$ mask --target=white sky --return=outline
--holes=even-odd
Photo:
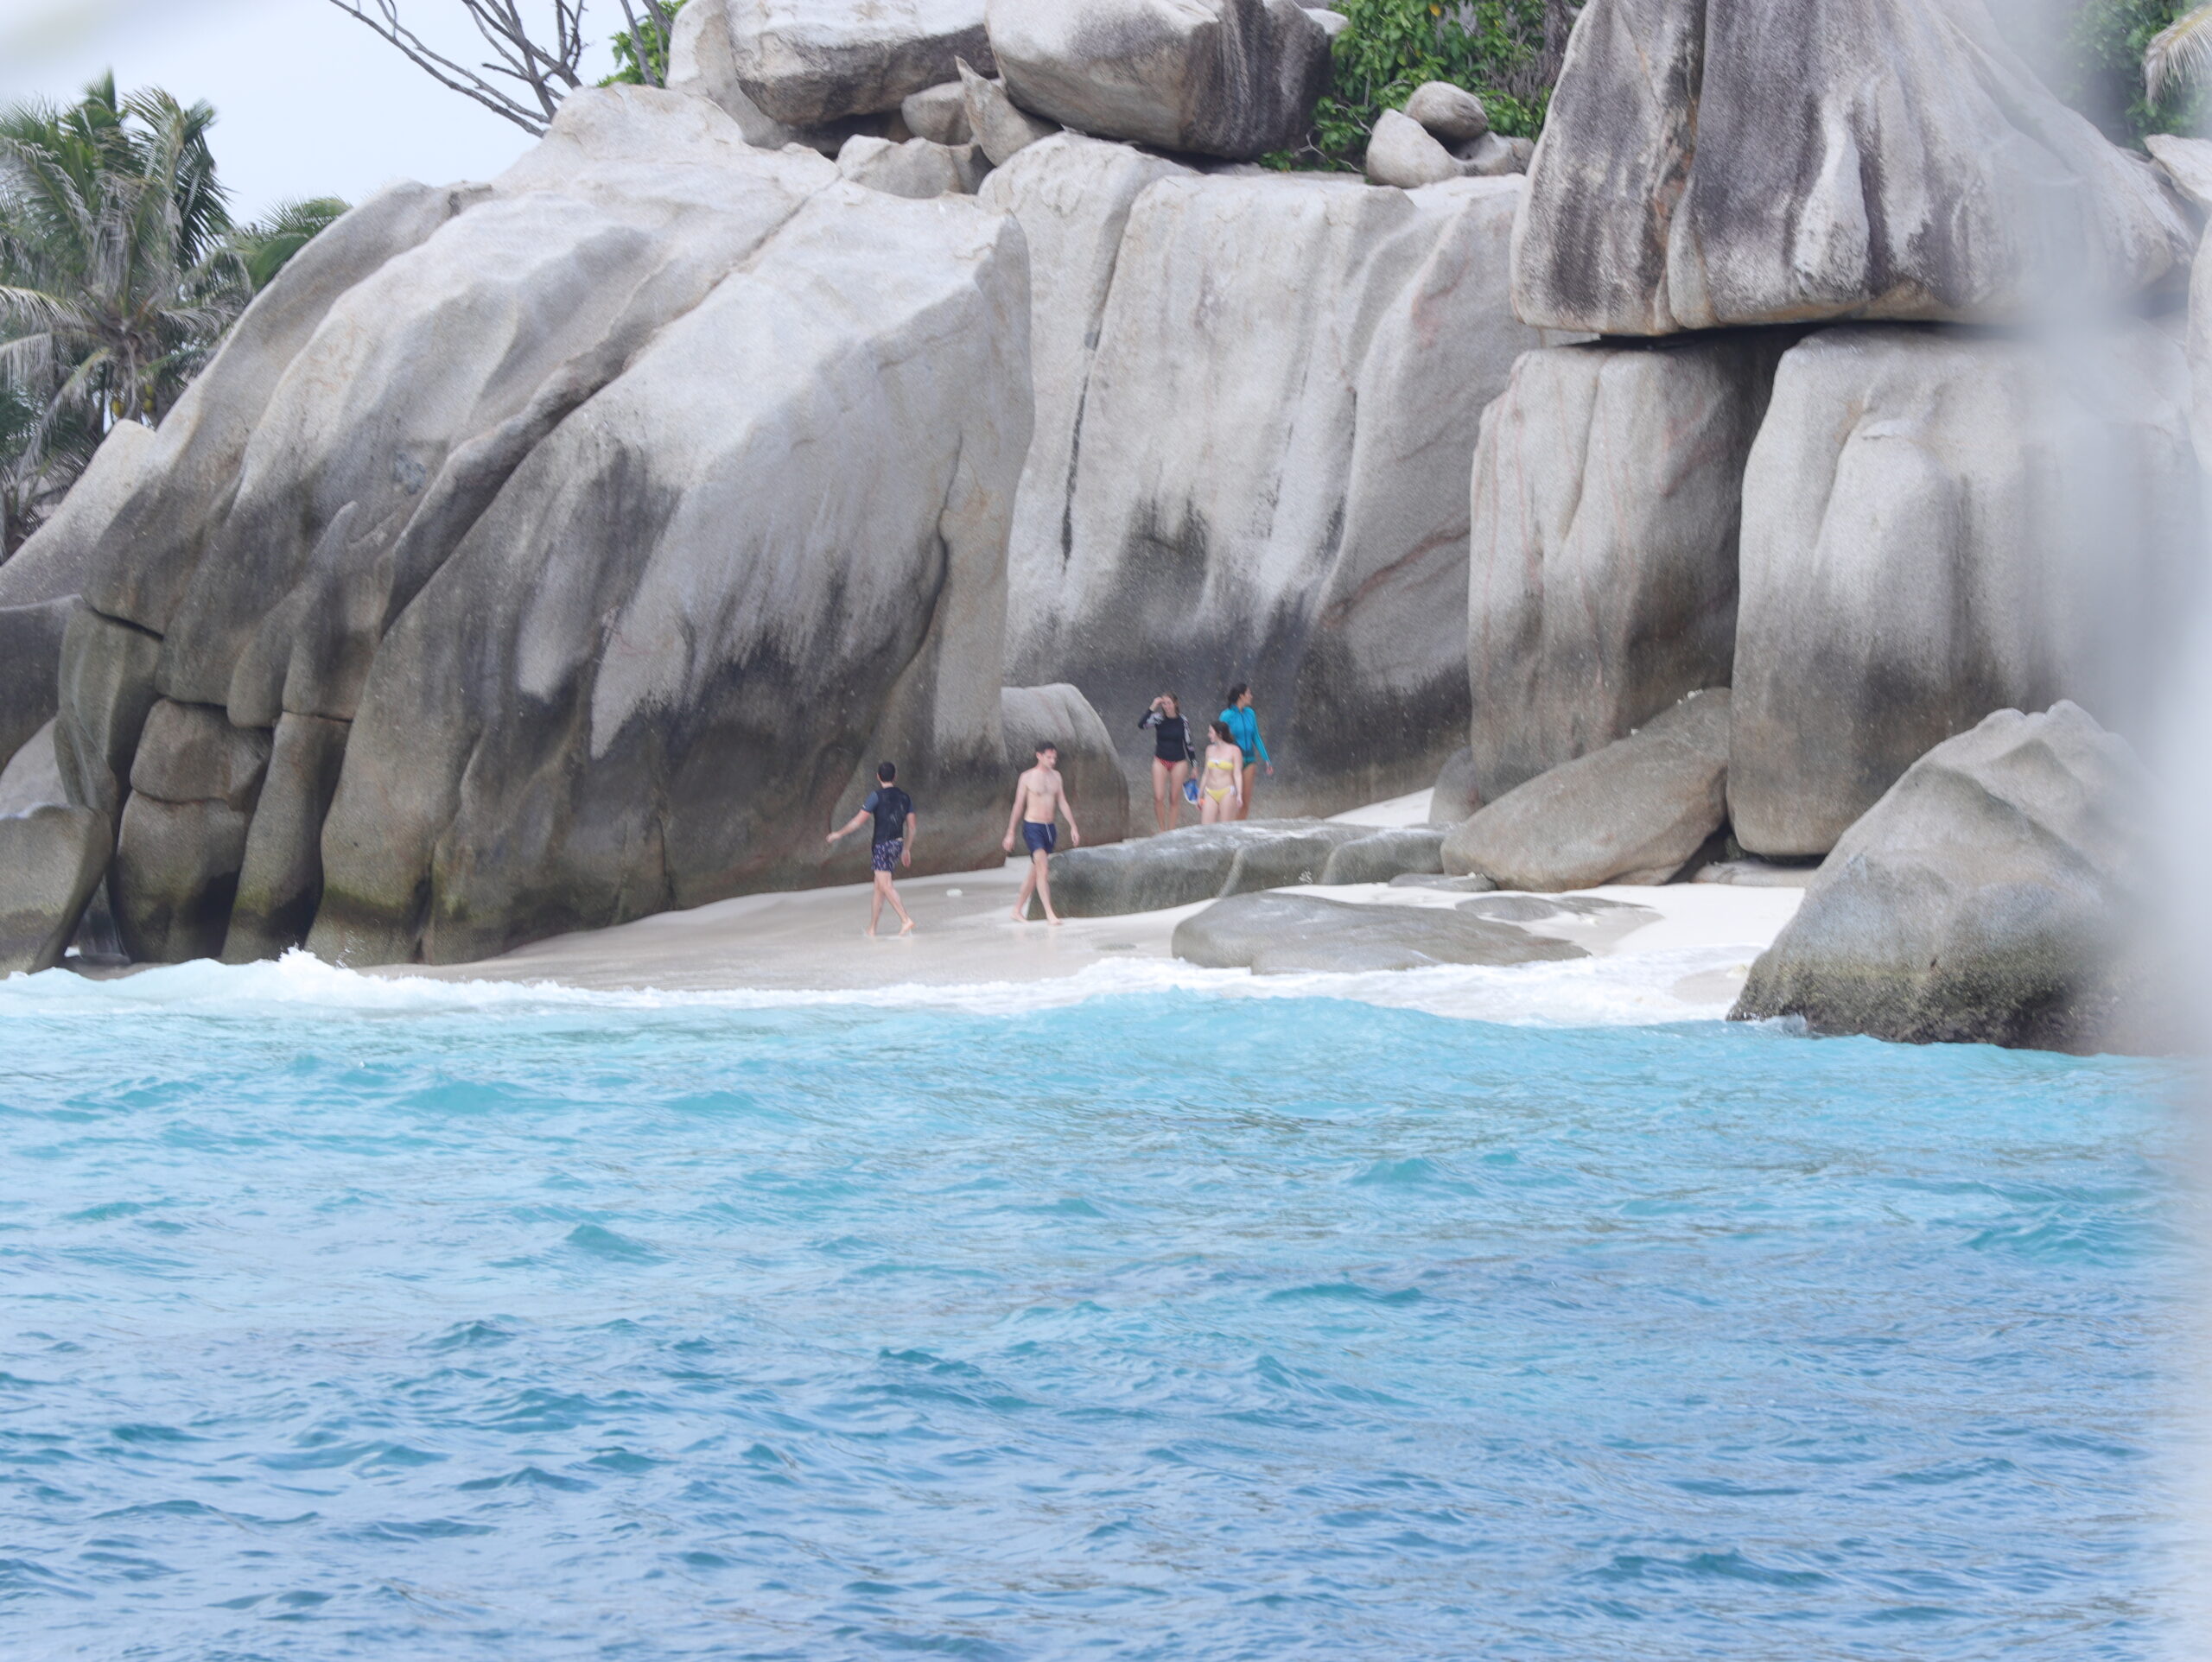
[[[356,201],[397,177],[436,183],[489,177],[531,143],[522,130],[436,83],[328,0],[0,0],[0,105],[35,96],[59,103],[74,98],[85,83],[111,67],[123,90],[157,84],[185,101],[207,99],[219,114],[211,141],[238,216],[254,218],[281,200],[331,194]],[[472,64],[486,55],[456,0],[399,0],[402,19],[450,56]],[[586,68],[594,80],[612,68],[603,41],[622,25],[620,0],[588,0],[585,24],[600,41]],[[543,12],[543,0],[524,0],[531,10]]]

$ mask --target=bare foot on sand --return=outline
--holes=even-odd
[[[910,917],[902,925],[899,934],[902,937],[913,932],[915,926],[914,923]]]
[[[1051,925],[1058,926],[1065,921],[1057,914],[1048,913],[1046,921]]]
[[[1027,921],[1026,905],[1014,908],[1010,915],[1013,921],[1022,923]]]

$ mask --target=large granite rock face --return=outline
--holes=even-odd
[[[60,662],[67,625],[78,608],[75,602],[109,526],[124,501],[143,480],[156,438],[152,428],[129,422],[112,430],[54,514],[0,568],[0,767],[53,721],[58,710]]]
[[[1329,32],[1295,0],[988,0],[989,36],[1009,92],[1019,105],[1084,133],[1157,145],[1164,149],[1245,161],[1301,143],[1330,73]]]
[[[50,969],[60,961],[105,866],[111,836],[103,815],[89,809],[45,805],[22,815],[0,817],[0,975]]]
[[[1424,787],[1465,733],[1467,470],[1484,405],[1505,386],[1513,360],[1542,339],[1512,319],[1504,288],[1505,252],[1520,181],[1462,181],[1413,192],[1376,189],[1346,176],[1202,176],[1119,146],[1064,134],[1027,148],[985,181],[979,200],[1020,219],[1032,248],[1038,436],[1026,464],[1009,555],[1009,669],[1014,679],[1071,681],[1109,718],[1140,795],[1148,794],[1148,748],[1134,731],[1134,716],[1165,689],[1204,720],[1232,681],[1250,681],[1276,774],[1262,783],[1265,812],[1331,813]]]
[[[1533,352],[1517,362],[1509,390],[1484,413],[1473,473],[1467,647],[1471,692],[1471,753],[1477,801],[1492,800],[1541,773],[1618,739],[1695,689],[1727,684],[1734,659],[1743,471],[1766,405],[1777,360],[1792,337],[1779,332],[1745,332],[1676,342],[1589,344]]]
[[[54,739],[56,722],[51,720],[18,749],[16,754],[0,771],[0,818],[29,813],[38,807],[67,805],[67,796],[61,781]]]
[[[1086,847],[1119,842],[1129,834],[1130,795],[1112,737],[1100,717],[1076,687],[1058,684],[1034,688],[1003,688],[1001,705],[1010,797],[1011,782],[1035,764],[1036,745],[1049,742],[1058,748],[1058,765]]]
[[[2136,987],[2124,955],[2142,895],[2140,818],[2146,796],[2142,771],[2128,747],[2069,702],[2038,715],[2004,709],[1928,752],[1840,840],[1808,888],[1802,909],[1758,961],[1732,1013],[1736,1018],[1798,1016],[1819,1033],[1860,1033],[1908,1042],[1978,1042],[2069,1050],[2094,1050],[2129,1027]]]
[[[1633,734],[1547,772],[1496,799],[1446,834],[1441,855],[1446,872],[1487,875],[1502,889],[1543,892],[1578,890],[1610,883],[1656,885],[1674,877],[1723,825],[1729,764],[1729,693],[1726,688],[1703,691],[1662,713]]]
[[[851,876],[820,853],[820,829],[882,755],[897,758],[933,829],[923,853],[938,870],[996,858],[1003,530],[1028,429],[1025,264],[1017,230],[962,200],[910,202],[839,182],[830,163],[802,151],[762,153],[707,99],[630,87],[577,95],[543,143],[486,190],[399,195],[442,206],[414,237],[341,272],[327,258],[302,275],[321,305],[274,343],[248,327],[266,305],[305,314],[288,268],[193,391],[199,428],[236,436],[220,448],[162,430],[159,475],[134,496],[64,655],[63,764],[79,799],[120,809],[115,897],[140,956],[274,951],[309,932],[318,952],[349,961],[469,959],[546,935],[744,891]],[[224,739],[250,743],[264,768],[250,798],[217,777]],[[360,245],[351,215],[329,234]]]
[[[112,428],[54,514],[0,568],[0,609],[41,604],[80,593],[110,523],[144,479],[157,441],[153,428],[132,421]]]
[[[1321,897],[1269,892],[1226,898],[1178,925],[1171,942],[1175,956],[1205,967],[1248,968],[1255,974],[1399,972],[1444,965],[1504,966],[1580,959],[1590,955],[1579,946],[1457,909],[1349,904]]]
[[[982,0],[692,0],[692,7],[717,11],[731,73],[748,99],[770,119],[793,127],[810,127],[849,116],[897,109],[907,96],[956,79],[955,60],[963,59],[988,73],[993,62]],[[709,15],[693,26],[693,40],[705,41],[718,20]]]
[[[1777,858],[1823,855],[1921,754],[1999,707],[2040,707],[2071,697],[2125,732],[2142,719],[2155,696],[2200,559],[2200,478],[2188,433],[2189,377],[2179,350],[2155,327],[2133,325],[2061,348],[2045,341],[1904,327],[1847,327],[1816,333],[1785,354],[1745,473],[1729,798],[1734,832],[1749,852]]]
[[[1590,0],[1575,27],[1531,174],[1529,205],[1516,244],[1516,300],[1525,319],[1548,327],[1625,334],[1844,318],[2016,321],[2049,303],[2125,296],[2159,281],[2187,262],[2191,238],[2153,176],[2056,98],[2012,50],[1981,0]]]

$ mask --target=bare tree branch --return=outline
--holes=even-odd
[[[661,0],[642,0],[642,17],[636,0],[621,0],[633,56],[644,84],[653,86],[665,86],[665,55],[671,43],[672,18]],[[650,43],[658,41],[663,60],[657,64]]]
[[[563,98],[583,84],[578,68],[586,46],[582,25],[587,0],[549,0],[550,39],[542,41],[524,14],[523,0],[458,0],[494,56],[472,68],[434,49],[401,20],[399,0],[329,0],[333,4],[376,33],[441,84],[470,98],[535,136],[543,136]],[[501,85],[502,80],[516,83],[515,91]]]

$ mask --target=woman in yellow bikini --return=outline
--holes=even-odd
[[[1211,824],[1234,819],[1242,795],[1243,752],[1231,739],[1226,724],[1217,720],[1211,723],[1201,780],[1201,823]]]

